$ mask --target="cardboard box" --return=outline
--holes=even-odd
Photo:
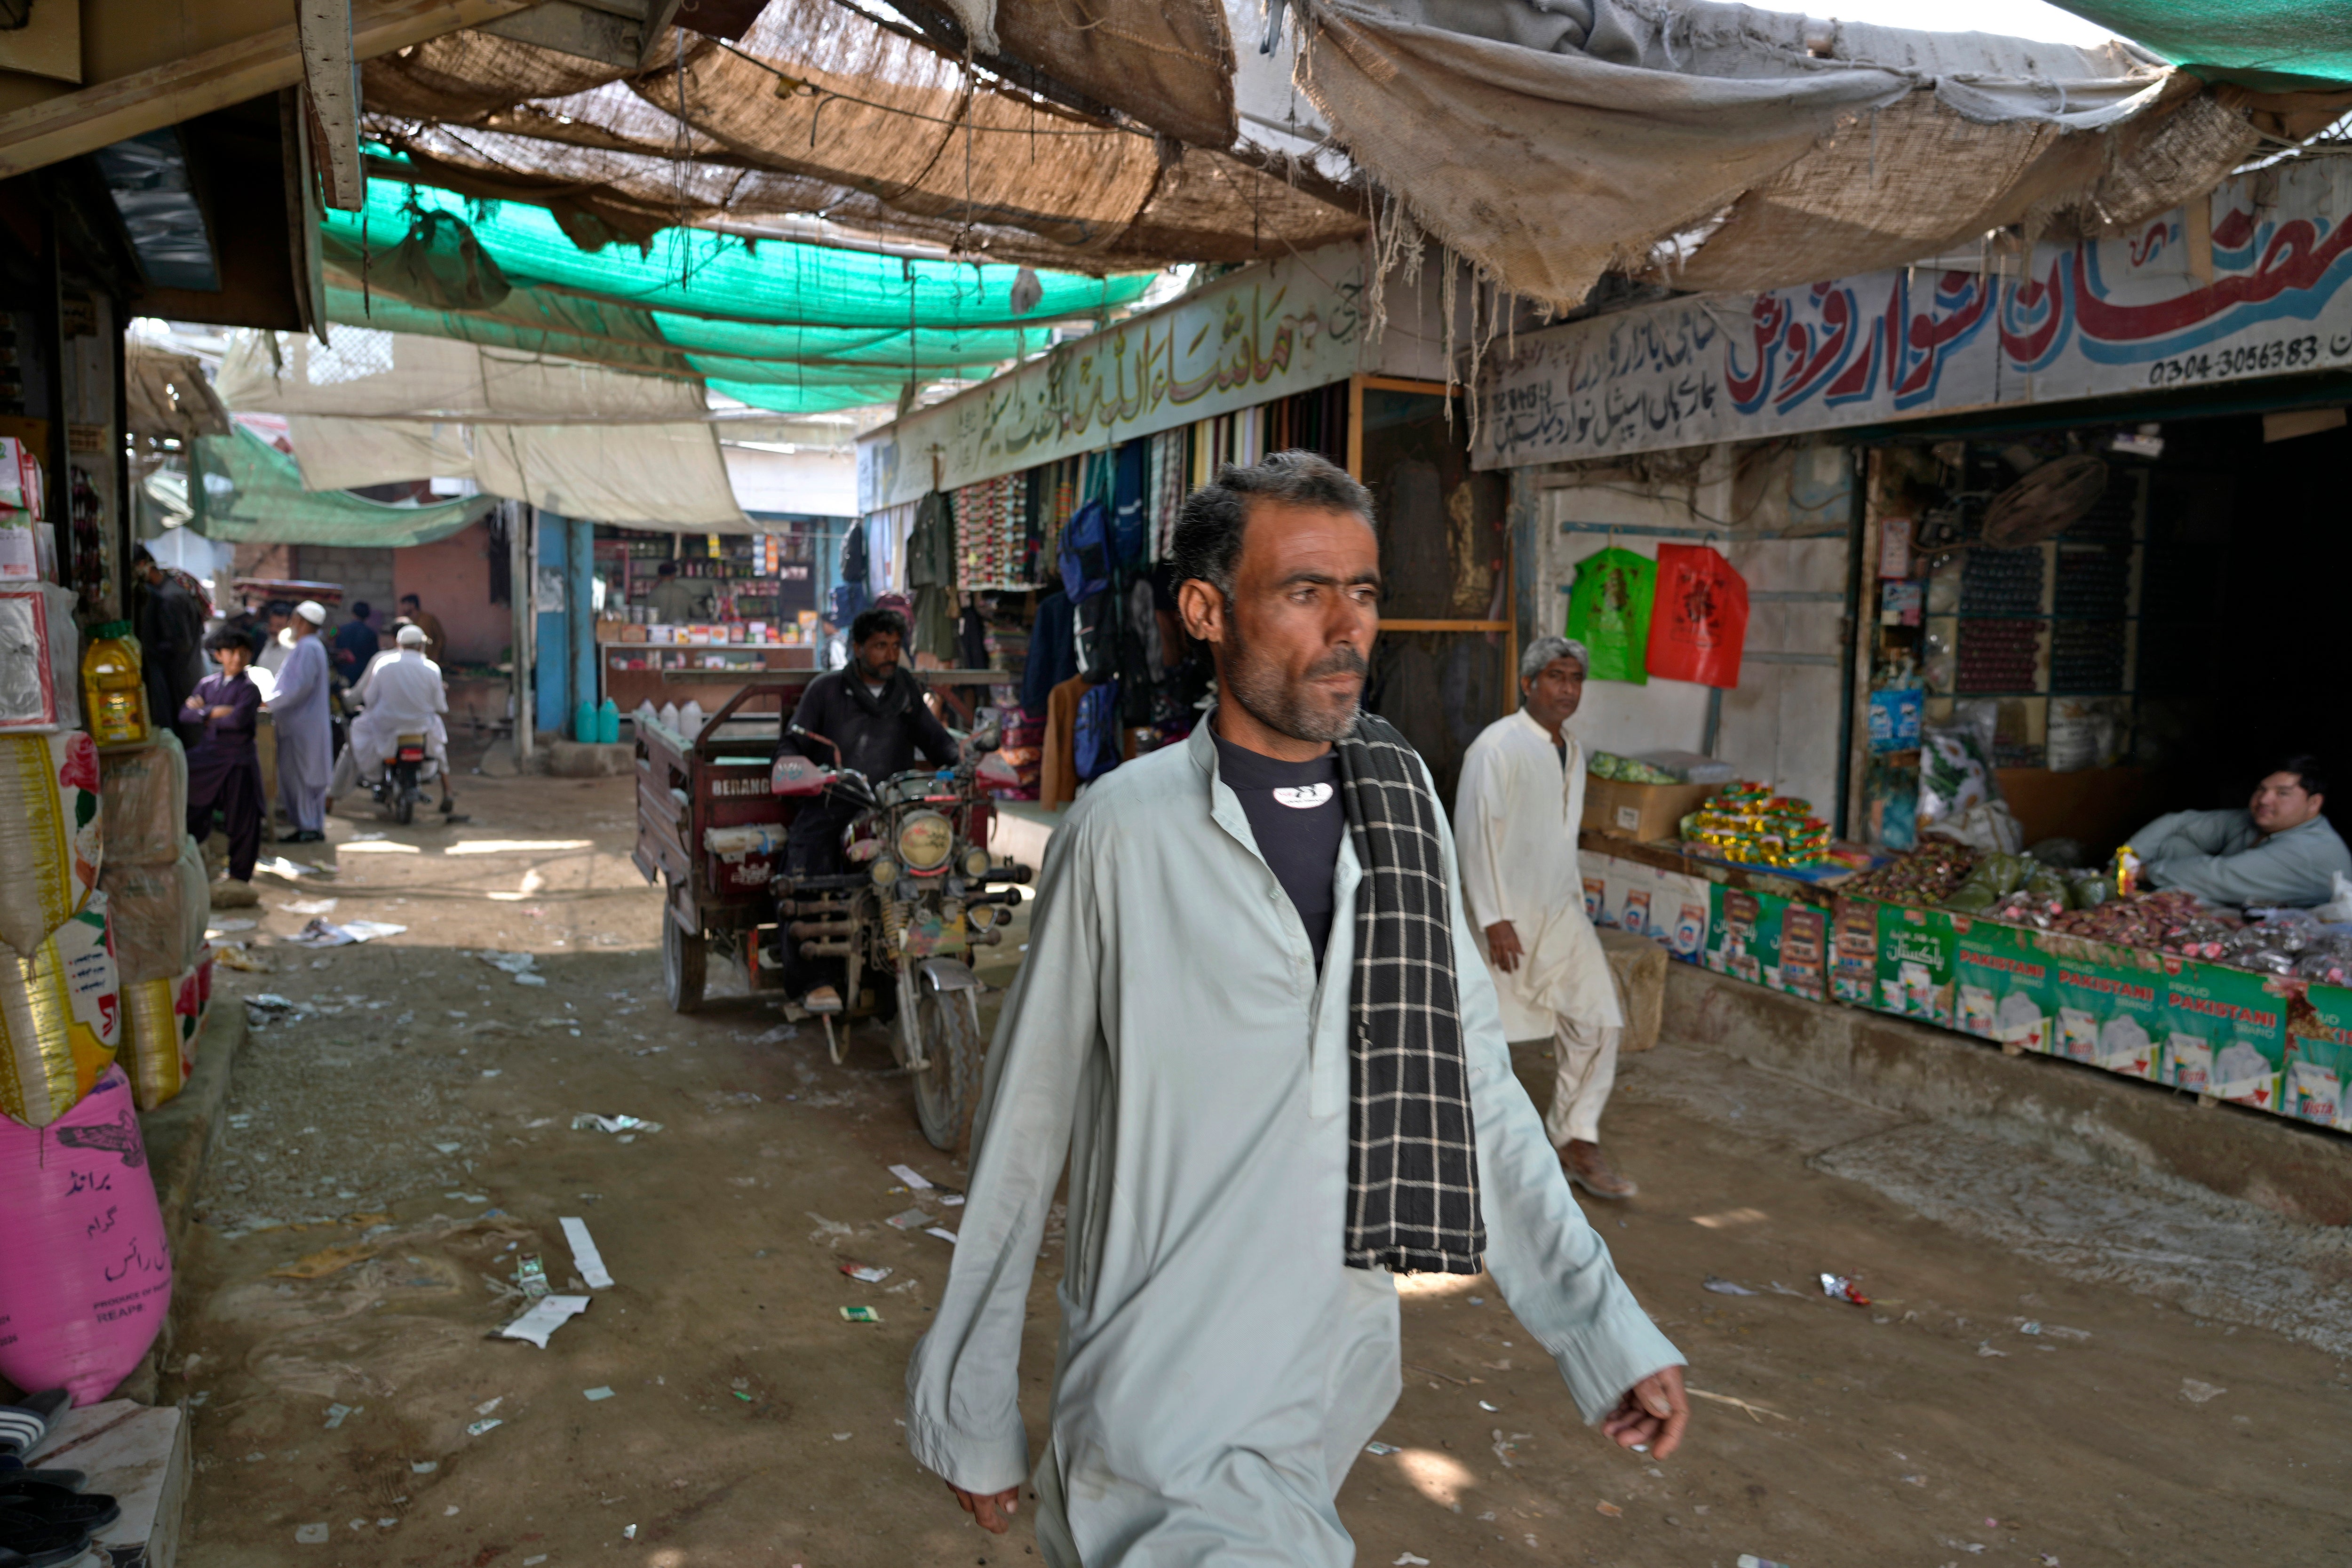
[[[2165,1062],[2172,1085],[2278,1112],[2286,1057],[2285,1000],[2264,975],[2184,959],[2165,959],[2165,986],[2168,1032]]]
[[[1878,964],[1879,995],[1874,1005],[1881,1010],[1949,1026],[1954,1026],[1954,977],[1958,941],[1951,915],[1946,911],[1885,905],[1881,921]]]
[[[594,625],[594,636],[599,642],[615,643],[625,640],[633,623],[614,618],[599,618]]]
[[[2088,943],[2070,945],[2054,962],[2050,995],[2055,1014],[2049,1052],[2129,1076],[2159,1080],[2164,1075],[2163,1050],[2168,1031],[2164,977],[2159,959],[2136,950]]]
[[[1993,921],[1954,914],[1951,919],[1955,933],[1955,1020],[1959,1029],[1984,1038],[2042,1053],[2051,1050],[2050,1011],[2051,963],[2031,943],[2031,933]]]
[[[2314,984],[2307,990],[2310,1016],[2292,1021],[2283,1111],[2297,1119],[2342,1131],[2352,1131],[2352,1105],[2347,1105],[2346,1084],[2352,1076],[2352,988]]]
[[[1681,818],[1696,810],[1720,786],[1699,784],[1644,784],[1587,777],[1581,826],[1612,837],[1645,843],[1677,837]]]

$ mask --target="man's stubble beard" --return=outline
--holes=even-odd
[[[1310,743],[1333,743],[1345,738],[1355,727],[1360,706],[1360,690],[1335,712],[1319,708],[1301,689],[1293,689],[1271,663],[1258,657],[1241,633],[1228,600],[1225,685],[1234,700],[1262,723],[1282,734]],[[1340,672],[1366,674],[1366,661],[1354,648],[1342,646],[1330,650],[1307,668],[1306,682]]]

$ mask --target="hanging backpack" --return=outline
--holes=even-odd
[[[1081,604],[1109,587],[1113,561],[1108,510],[1100,500],[1094,500],[1080,507],[1064,529],[1060,551],[1060,568],[1065,593],[1074,604]]]
[[[1075,771],[1081,780],[1090,781],[1118,766],[1121,760],[1119,720],[1119,683],[1114,679],[1090,687],[1080,698],[1076,728]]]

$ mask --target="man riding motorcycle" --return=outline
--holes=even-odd
[[[425,733],[428,753],[437,763],[442,794],[440,810],[446,817],[457,821],[450,782],[446,728],[446,695],[439,668],[423,655],[427,635],[413,623],[399,628],[395,651],[376,657],[351,690],[350,697],[364,706],[351,726],[349,742],[337,763],[326,805],[331,811],[334,798],[373,777],[403,734]]]
[[[813,679],[779,739],[777,755],[794,753],[823,764],[855,770],[875,784],[914,767],[917,752],[939,766],[953,765],[959,755],[959,745],[925,703],[921,683],[899,663],[907,629],[905,620],[893,611],[869,608],[851,623],[852,664]],[[842,849],[843,831],[864,808],[842,792],[810,800],[802,805],[788,831],[785,849],[786,875],[797,877],[839,874],[849,868]],[[814,984],[814,962],[799,958],[796,943],[786,942],[783,960],[793,993]]]

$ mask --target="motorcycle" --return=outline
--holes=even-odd
[[[849,873],[778,879],[778,924],[803,959],[839,958],[846,963],[846,983],[830,996],[819,986],[801,1005],[823,1020],[835,1062],[842,1060],[835,1019],[882,1016],[885,998],[896,1005],[892,1052],[913,1079],[919,1121],[929,1142],[952,1153],[968,1149],[985,1050],[977,1012],[979,983],[968,962],[976,948],[1000,943],[1032,869],[996,859],[985,847],[992,809],[985,790],[1016,782],[1013,771],[994,754],[1001,737],[984,730],[966,743],[964,760],[952,769],[908,771],[877,783],[838,764],[829,767],[787,753],[772,765],[771,791],[784,797],[847,799],[861,808],[844,832]],[[832,747],[832,741],[795,727],[802,737]]]
[[[415,807],[425,786],[439,779],[439,763],[428,753],[427,737],[422,733],[405,733],[396,736],[392,755],[382,759],[376,776],[368,787],[376,805],[401,826],[412,823]]]

